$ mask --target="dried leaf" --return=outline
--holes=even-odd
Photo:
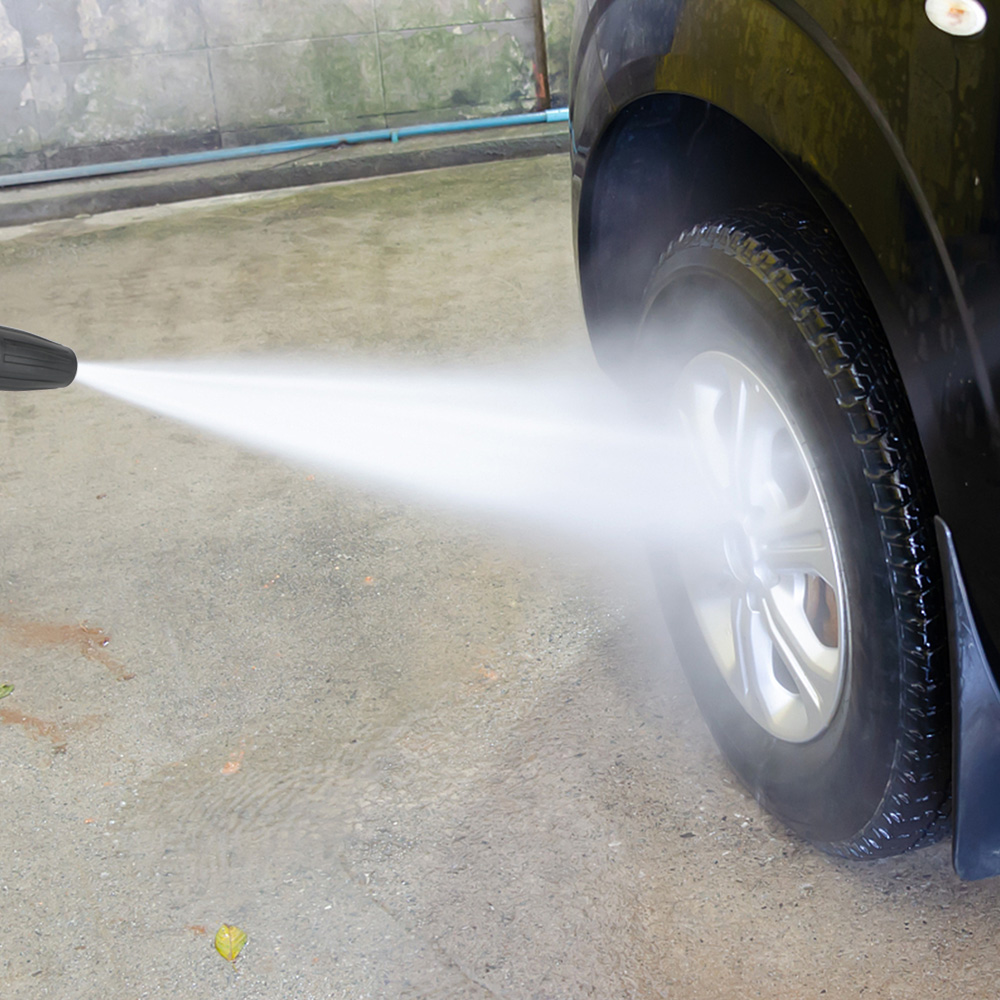
[[[215,948],[223,958],[230,962],[234,962],[248,940],[246,933],[239,928],[234,926],[223,924],[219,929],[215,937]]]
[[[14,689],[14,686],[10,684],[4,684],[0,686],[0,699],[6,697],[12,693]]]
[[[221,773],[227,775],[236,773],[240,770],[245,753],[242,748],[230,754],[230,759],[221,769]]]

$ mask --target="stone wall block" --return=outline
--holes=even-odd
[[[38,130],[45,147],[60,147],[128,141],[163,135],[185,135],[216,130],[207,53],[194,52],[86,60],[30,66],[31,87],[38,118]]]
[[[569,81],[569,63],[574,4],[572,0],[543,0],[544,27],[547,56],[547,67],[552,107],[565,107],[568,103]]]
[[[82,34],[79,28],[79,19],[75,0],[10,0],[3,0],[8,20],[20,36],[27,61],[32,63],[45,62],[57,62],[61,59],[82,59],[84,55]]]
[[[394,115],[408,112],[449,108],[480,115],[531,110],[537,100],[532,66],[534,59],[534,23],[530,19],[380,34],[387,114]]]
[[[21,36],[28,61],[32,63],[72,62],[87,58],[101,58],[150,53],[178,52],[204,48],[205,32],[198,0],[43,0],[5,0],[9,19]]]
[[[0,156],[9,157],[38,152],[41,148],[41,141],[37,127],[37,117],[34,101],[30,99],[31,90],[27,66],[2,66],[0,70]]]
[[[176,52],[205,48],[205,33],[199,0],[90,0],[76,0],[85,57],[98,57],[128,55],[149,52]]]
[[[202,0],[207,44],[212,47],[311,39],[371,33],[376,29],[372,0],[263,0]]]
[[[294,126],[301,136],[382,126],[383,103],[377,44],[374,34],[317,40],[285,42],[219,49],[210,53],[220,128],[224,133]]]
[[[534,10],[533,0],[374,0],[379,31],[390,31],[460,25],[532,18]]]
[[[12,23],[6,9],[7,4],[0,0],[0,67],[19,66],[25,63],[25,51],[22,34]]]

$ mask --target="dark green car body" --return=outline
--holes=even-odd
[[[1000,809],[979,802],[1000,768],[1000,721],[995,682],[1000,646],[1000,215],[998,207],[1000,98],[1000,6],[979,35],[958,38],[931,24],[922,2],[739,0],[579,0],[576,15],[571,95],[575,235],[585,311],[598,357],[610,367],[627,354],[644,283],[667,244],[687,227],[749,205],[779,200],[822,217],[846,248],[880,318],[907,393],[935,493],[950,615],[956,720],[956,866],[970,877],[1000,872]]]

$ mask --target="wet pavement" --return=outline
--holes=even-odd
[[[16,689],[0,702],[0,993],[2,997],[503,998],[969,997],[996,993],[1000,882],[960,884],[951,871],[947,843],[903,858],[858,866],[824,857],[784,833],[728,776],[695,710],[657,616],[652,584],[640,552],[571,549],[328,481],[75,387],[0,397],[0,682]],[[37,225],[0,232],[4,322],[64,341],[88,361],[319,350],[325,357],[493,363],[560,354],[568,365],[590,365],[573,272],[565,160],[546,157]],[[232,967],[211,946],[220,923],[243,927],[250,941]]]

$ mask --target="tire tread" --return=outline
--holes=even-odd
[[[850,425],[853,442],[862,455],[898,609],[897,624],[901,654],[900,733],[883,799],[869,822],[849,838],[815,845],[831,854],[853,858],[872,858],[896,854],[937,841],[948,833],[950,749],[950,723],[946,625],[940,568],[932,522],[934,502],[904,387],[866,292],[839,241],[825,225],[781,206],[764,206],[730,218],[700,225],[680,235],[660,260],[689,246],[717,250],[737,259],[760,279],[789,312],[823,370]]]

